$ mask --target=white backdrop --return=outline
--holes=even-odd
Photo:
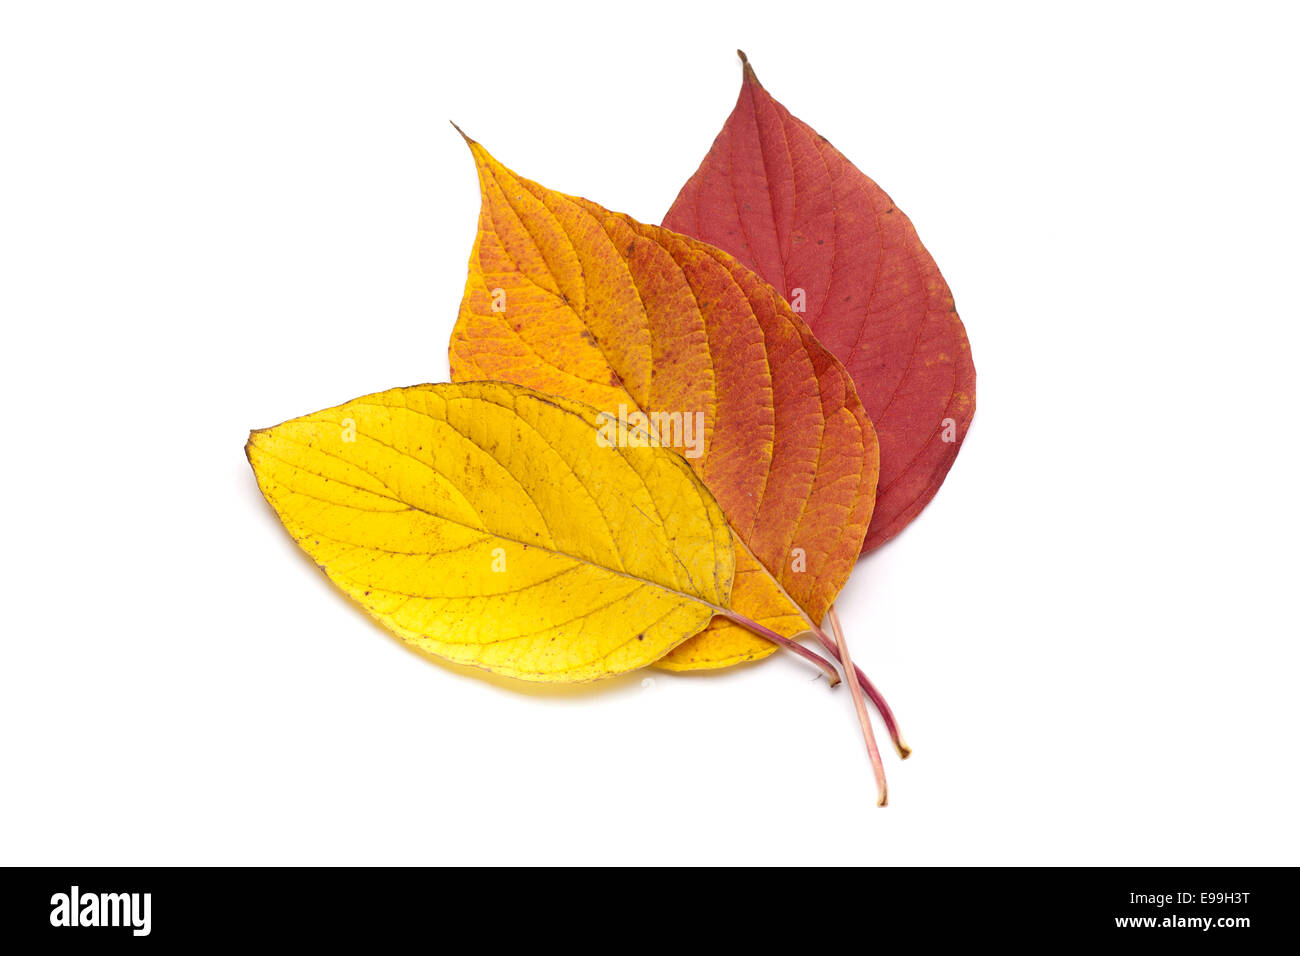
[[[0,18],[0,312],[3,318],[3,639],[0,666],[0,862],[53,864],[234,863],[1297,863],[1295,710],[1297,241],[1295,14],[1282,6],[803,3],[504,4],[6,4]],[[294,546],[260,496],[241,449],[248,431],[389,386],[442,380],[479,205],[473,163],[450,118],[522,175],[656,223],[719,131],[740,87],[739,46],[771,92],[877,180],[912,218],[953,288],[979,369],[978,413],[962,453],[934,504],[898,539],[860,563],[839,605],[858,659],[891,698],[916,755],[904,764],[886,754],[893,806],[879,811],[849,697],[785,657],[711,676],[632,675],[590,690],[522,690],[418,658],[350,605]]]

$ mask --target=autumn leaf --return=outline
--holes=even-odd
[[[471,140],[483,201],[465,294],[449,348],[453,380],[499,379],[582,400],[621,420],[637,416],[669,425],[667,444],[683,454],[714,495],[739,540],[734,609],[789,637],[820,622],[854,566],[871,515],[878,461],[875,435],[847,373],[770,286],[729,256],[705,244],[546,188],[512,173]],[[663,666],[678,669],[721,666],[770,654],[772,646],[725,622],[715,621],[706,632],[665,657]],[[670,426],[699,422],[692,435]]]
[[[701,165],[679,194],[662,225],[718,246],[763,277],[799,310],[820,341],[845,364],[879,436],[880,470],[874,515],[862,550],[872,550],[901,531],[934,496],[955,459],[975,410],[975,373],[966,334],[947,285],[912,224],[885,193],[812,128],[791,114],[762,87],[743,53],[744,77],[738,102]]]
[[[607,447],[599,443],[595,408],[502,383],[465,383],[396,388],[251,433],[246,450],[262,492],[292,536],[339,588],[403,640],[430,654],[516,678],[538,681],[587,681],[646,666],[698,632],[716,614],[729,614],[734,564],[732,534],[716,502],[680,456],[659,447]]]

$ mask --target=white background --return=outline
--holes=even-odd
[[[673,4],[635,4],[7,4],[0,19],[0,308],[3,325],[3,648],[0,659],[0,862],[29,864],[458,863],[1298,864],[1296,733],[1297,184],[1295,14],[1280,5],[1163,5]],[[630,675],[594,689],[522,690],[421,659],[353,608],[296,549],[260,496],[241,449],[248,431],[385,387],[442,380],[479,206],[473,163],[450,118],[523,175],[657,223],[720,129],[740,86],[735,47],[745,48],[767,88],[879,182],[912,218],[954,290],[979,368],[978,413],[964,449],[936,501],[893,543],[860,563],[840,602],[855,654],[891,699],[917,754],[904,764],[887,754],[893,806],[879,811],[849,698],[785,657],[711,676]]]

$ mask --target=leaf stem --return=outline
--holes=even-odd
[[[859,681],[849,680],[849,687],[868,751],[878,790],[878,806],[883,807],[888,805],[888,790],[882,760],[874,736],[863,695],[863,690]],[[834,632],[841,663],[847,674],[853,666],[845,639],[836,614],[832,605],[830,611],[832,628]]]
[[[901,759],[906,759],[911,755],[912,751],[903,738],[897,720],[888,703],[860,667],[854,663],[853,667],[858,683],[876,708],[885,724],[891,739]],[[813,633],[826,650],[839,662],[844,663],[836,643],[819,627],[814,626]],[[833,605],[829,608],[832,629],[840,629],[838,616]]]
[[[818,654],[799,643],[783,636],[744,616],[725,608],[718,608],[717,613],[752,632],[805,659],[817,666],[827,675],[830,686],[834,686],[839,683],[840,677],[834,665]]]

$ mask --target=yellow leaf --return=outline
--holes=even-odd
[[[262,491],[290,533],[337,586],[402,639],[431,654],[519,679],[584,682],[648,665],[700,630],[729,604],[735,565],[731,532],[717,503],[682,458],[667,449],[602,447],[594,408],[504,383],[480,382],[393,389],[251,433],[246,450]]]

